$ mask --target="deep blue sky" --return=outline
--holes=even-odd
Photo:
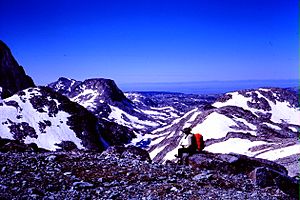
[[[148,1],[144,0],[128,1],[100,0],[96,1],[56,0],[0,0],[0,37],[11,49],[18,62],[25,67],[26,72],[34,79],[37,84],[47,84],[62,76],[83,80],[88,78],[101,77],[114,79],[118,83],[149,82],[174,82],[224,80],[233,80],[298,79],[298,50],[299,45],[298,12],[298,0],[216,0]]]

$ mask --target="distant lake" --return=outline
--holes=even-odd
[[[212,81],[196,82],[160,83],[140,83],[118,84],[118,85],[122,91],[126,92],[129,91],[157,91],[172,92],[176,92],[190,94],[216,94],[229,92],[244,89],[253,89],[263,87],[278,87],[282,88],[293,87],[299,87],[299,80],[252,80],[246,81],[242,81]]]

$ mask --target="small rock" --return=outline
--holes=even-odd
[[[204,179],[208,179],[213,175],[208,172],[204,172],[202,173],[197,175],[192,178],[192,180],[197,181]]]
[[[51,155],[49,156],[48,156],[44,159],[50,162],[56,161],[54,160],[58,157],[55,155]]]
[[[21,173],[21,171],[14,171],[14,175],[15,173],[16,175]]]
[[[179,191],[176,187],[172,187],[170,190],[170,191],[179,192]]]
[[[1,171],[3,174],[6,170],[6,166],[5,166],[3,167],[2,167]]]
[[[100,183],[104,182],[103,181],[103,178],[99,178],[96,180]]]
[[[6,190],[8,187],[5,185],[0,184],[0,190]]]
[[[65,176],[71,175],[73,173],[71,172],[67,172],[63,173]]]
[[[44,192],[42,190],[35,188],[30,188],[26,191],[28,191],[28,194],[36,196],[34,195],[43,196],[44,196]]]
[[[88,188],[92,188],[95,186],[93,184],[86,182],[80,181],[82,182],[74,182],[72,185],[74,189],[79,189]]]

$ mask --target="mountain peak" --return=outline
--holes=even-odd
[[[27,75],[26,74],[22,66],[19,65],[13,56],[10,50],[6,44],[4,42],[0,40],[0,87],[2,87],[2,92],[1,97],[4,98],[11,96],[17,92],[30,87],[34,87],[35,85],[32,79]]]
[[[96,90],[101,93],[103,94],[103,96],[108,98],[112,100],[113,101],[121,101],[127,98],[125,96],[123,93],[118,87],[114,81],[110,79],[100,78],[94,78],[92,79],[88,79],[83,82],[83,86],[84,84],[87,90],[88,89]]]

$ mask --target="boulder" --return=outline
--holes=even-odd
[[[279,189],[285,193],[294,197],[298,197],[299,199],[299,180],[297,180],[270,168],[262,167],[260,167],[253,170],[253,171],[249,173],[249,176],[253,182],[255,184],[263,188],[271,186],[275,186]]]
[[[263,159],[254,158],[243,155],[231,153],[229,154],[215,154],[204,151],[202,153],[196,154],[188,158],[188,163],[194,168],[203,168],[211,170],[219,170],[231,174],[237,174],[241,173],[248,174],[256,168],[261,167],[266,167],[275,170],[284,175],[287,175],[287,170],[282,166],[274,162]]]

